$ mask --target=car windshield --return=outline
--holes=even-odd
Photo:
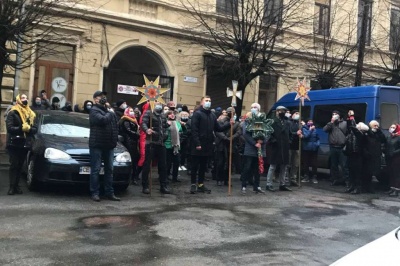
[[[65,137],[72,137],[89,138],[90,129],[89,118],[88,116],[68,115],[69,114],[61,115],[57,114],[57,115],[48,114],[44,114],[42,118],[42,123],[39,131],[43,134],[53,135]]]

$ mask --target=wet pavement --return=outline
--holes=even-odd
[[[103,200],[99,203],[93,202],[89,199],[86,188],[52,186],[38,192],[29,192],[23,185],[24,195],[7,196],[7,171],[2,170],[0,176],[0,265],[245,265],[327,265],[359,247],[387,233],[400,225],[400,199],[388,197],[382,193],[372,194],[350,195],[342,193],[344,187],[331,187],[324,180],[317,184],[308,184],[291,192],[282,192],[255,194],[249,188],[245,196],[240,194],[239,176],[234,175],[232,195],[227,196],[227,187],[217,187],[212,180],[205,184],[213,190],[211,194],[189,195],[189,177],[182,174],[183,182],[173,186],[174,195],[161,195],[157,190],[156,179],[152,196],[142,194],[139,187],[131,186],[125,193],[119,193],[122,202]]]

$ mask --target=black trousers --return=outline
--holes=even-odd
[[[148,179],[150,171],[151,164],[153,160],[157,159],[159,180],[160,182],[160,186],[161,188],[166,186],[167,184],[167,180],[166,157],[166,150],[165,146],[161,145],[153,144],[146,144],[145,149],[145,159],[142,171],[142,184],[143,188],[148,188],[149,186],[149,181]]]
[[[177,179],[178,175],[179,161],[179,154],[174,154],[174,149],[172,148],[170,149],[166,149],[166,156],[167,170],[167,174],[170,174],[171,172],[171,167],[172,169],[172,179],[175,180]]]
[[[26,158],[27,154],[27,150],[23,148],[8,148],[9,160],[10,164],[9,171],[9,178],[10,188],[15,188],[19,186],[19,182],[24,162]]]
[[[216,166],[216,180],[218,181],[222,181],[227,182],[228,180],[229,173],[228,170],[228,165],[227,155],[225,151],[217,151],[216,154],[215,158]]]
[[[186,164],[187,155],[188,151],[188,147],[187,142],[183,142],[182,144],[181,142],[180,152],[180,156],[179,160],[180,166],[185,166]]]
[[[308,175],[310,177],[315,176],[317,175],[318,159],[318,151],[307,151],[303,150],[302,153],[302,157],[301,162],[302,160],[303,173]],[[312,171],[310,172],[309,170],[311,166]]]
[[[196,184],[196,177],[198,172],[198,184],[202,184],[204,183],[204,179],[207,166],[207,165],[209,158],[208,156],[200,156],[192,155],[191,158],[191,184]]]
[[[363,160],[361,155],[358,153],[351,153],[348,157],[349,177],[350,185],[359,188],[361,188],[361,181],[363,169],[363,163],[362,165]]]
[[[260,176],[258,164],[258,157],[247,156],[243,156],[243,167],[241,176],[242,186],[242,187],[246,187],[247,183],[247,182],[251,181],[254,176],[253,188],[256,189],[260,186]]]

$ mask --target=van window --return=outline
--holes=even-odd
[[[389,103],[382,103],[380,107],[381,112],[380,117],[381,115],[381,121],[380,125],[382,129],[388,129],[390,126],[392,124],[397,123],[395,124],[399,123],[399,115],[398,106],[397,104]]]
[[[310,119],[311,108],[310,106],[302,106],[301,109],[301,116],[302,120],[307,120],[309,117]],[[273,119],[274,118],[276,114],[276,110],[274,109],[268,113],[267,118]],[[299,106],[284,106],[289,109],[292,114],[293,109],[294,110],[298,110],[299,112]]]
[[[349,110],[353,110],[355,114],[355,120],[358,124],[358,122],[365,122],[366,111],[367,103],[359,103],[355,104],[351,104],[329,105],[316,105],[314,108],[314,112],[313,121],[316,127],[320,128],[324,127],[327,123],[331,121],[332,115],[332,111],[336,110],[340,112],[342,119],[347,119],[347,114]]]

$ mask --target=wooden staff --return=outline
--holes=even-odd
[[[229,158],[229,170],[228,179],[228,195],[231,196],[231,183],[232,165],[232,158],[233,140],[233,126],[235,125],[231,125],[230,130],[230,141]],[[232,115],[231,119],[233,119],[235,113],[235,109],[233,107]],[[229,122],[230,124],[230,121]]]
[[[298,187],[301,187],[301,155],[301,145],[302,141],[301,136],[302,135],[298,136],[299,140],[299,162],[298,179]],[[300,99],[299,104],[299,130],[302,130],[301,118],[302,108],[302,102]]]
[[[153,132],[152,132],[150,136],[150,144],[149,142],[150,148],[149,147],[150,157],[150,169],[148,177],[149,188],[150,194],[150,198],[152,195],[152,161],[153,157],[152,150],[153,146],[152,141]],[[150,106],[150,123],[149,128],[153,131],[152,126],[153,111]],[[146,147],[146,144],[145,145]],[[146,154],[145,155],[146,157]]]

